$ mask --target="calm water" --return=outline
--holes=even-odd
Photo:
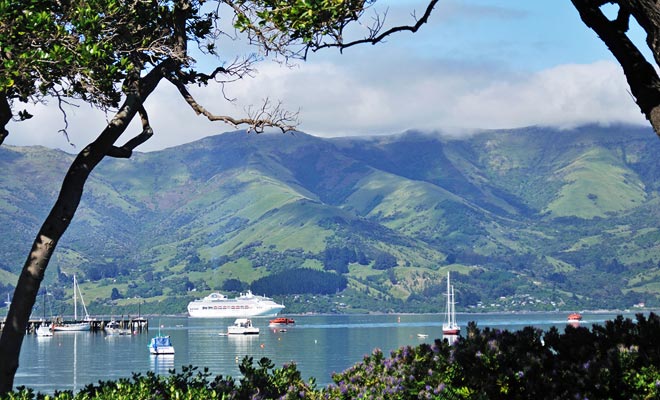
[[[286,327],[286,333],[268,327],[268,319],[253,319],[254,324],[262,329],[259,336],[239,337],[217,335],[234,321],[223,319],[150,318],[150,332],[131,336],[108,336],[102,333],[68,333],[56,332],[54,337],[46,338],[26,335],[21,353],[20,365],[15,381],[15,386],[25,385],[43,393],[51,393],[55,390],[79,390],[87,384],[131,376],[132,372],[154,371],[165,375],[170,369],[192,364],[201,367],[207,366],[212,373],[240,377],[238,365],[243,356],[250,355],[256,360],[264,356],[270,358],[277,366],[294,361],[305,378],[315,377],[320,387],[332,382],[331,374],[352,366],[375,348],[380,348],[387,354],[400,346],[431,342],[441,335],[443,315],[359,315],[297,316],[295,326]],[[529,325],[546,329],[552,326],[565,327],[567,313],[534,313],[530,314],[458,314],[458,322],[463,328],[468,321],[476,321],[478,326],[517,330]],[[147,347],[150,338],[158,332],[159,322],[163,334],[170,335],[177,353],[173,356],[150,356]],[[583,327],[614,318],[616,314],[594,314],[584,313]],[[428,338],[420,339],[417,334],[427,334]]]

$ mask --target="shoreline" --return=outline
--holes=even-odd
[[[346,313],[321,313],[307,312],[305,313],[282,313],[277,316],[289,316],[293,317],[310,316],[356,316],[381,315],[404,316],[445,315],[445,312],[427,313],[422,313],[400,312],[402,313],[378,312]],[[469,316],[470,315],[519,315],[566,314],[577,311],[572,310],[543,311],[527,310],[515,311],[494,311],[472,312],[468,311],[456,312],[457,315]],[[636,314],[640,313],[644,314],[651,313],[660,314],[660,309],[654,308],[644,308],[646,309],[626,310],[620,310],[616,309],[608,310],[604,309],[590,310],[580,310],[576,312],[583,314]],[[185,313],[177,313],[175,314],[141,314],[140,317],[145,318],[156,318],[160,317],[171,318],[210,319],[231,319],[235,317],[200,318],[190,317]],[[275,317],[255,316],[249,318],[266,319]],[[104,317],[104,314],[100,314],[96,317]]]

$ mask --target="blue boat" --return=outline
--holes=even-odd
[[[164,354],[174,354],[175,351],[170,339],[170,336],[163,336],[159,335],[152,338],[150,342],[148,347],[151,354],[157,355]]]

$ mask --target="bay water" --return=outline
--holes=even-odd
[[[403,345],[416,345],[442,338],[443,314],[386,314],[382,315],[317,315],[289,316],[295,319],[295,326],[269,327],[267,318],[253,318],[253,324],[261,329],[260,335],[246,336],[222,336],[234,319],[195,319],[184,317],[153,317],[149,319],[150,331],[132,335],[120,336],[89,332],[66,333],[57,331],[54,336],[45,338],[26,334],[21,352],[20,364],[15,380],[15,386],[26,386],[43,393],[51,393],[57,390],[79,390],[89,383],[131,377],[132,373],[144,373],[151,371],[166,375],[171,368],[180,371],[182,366],[208,367],[212,374],[240,378],[239,365],[244,355],[252,356],[256,362],[262,357],[269,357],[277,367],[294,361],[305,379],[314,377],[319,387],[332,383],[331,374],[349,368],[377,348],[387,354]],[[544,329],[556,326],[562,330],[566,325],[567,313],[503,313],[473,314],[458,314],[458,321],[464,332],[467,321],[475,321],[478,326],[514,330],[530,325]],[[147,346],[151,338],[159,332],[170,336],[176,351],[174,356],[150,355]],[[634,313],[583,313],[582,326],[590,327],[594,323],[600,324],[621,314],[632,318]]]

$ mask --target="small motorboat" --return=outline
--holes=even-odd
[[[259,328],[252,325],[252,320],[245,318],[239,318],[235,320],[233,325],[228,326],[227,333],[229,335],[259,335]]]
[[[119,322],[115,320],[111,320],[106,326],[105,324],[104,331],[109,335],[130,335],[132,330],[128,329],[124,329]]]
[[[292,319],[284,317],[279,317],[269,321],[269,325],[286,325],[295,324],[295,321]]]
[[[51,326],[49,325],[41,324],[36,330],[36,332],[37,336],[42,337],[52,337],[53,335],[53,331]]]

